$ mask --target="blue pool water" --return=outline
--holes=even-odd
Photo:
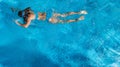
[[[120,0],[0,0],[0,67],[120,67]],[[83,21],[71,23],[67,24],[68,23],[62,24],[52,24],[47,21],[49,20],[43,21],[38,21],[36,20],[32,22],[30,26],[26,29],[23,28],[16,25],[13,21],[13,20],[18,18],[17,13],[13,13],[10,8],[12,7],[22,9],[23,9],[27,7],[31,7],[35,12],[39,12],[39,11],[43,12],[47,12],[47,20],[51,14],[53,9],[57,12],[60,13],[68,12],[73,11],[87,10],[89,13],[85,16],[85,20]]]

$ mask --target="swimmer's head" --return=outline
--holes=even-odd
[[[32,9],[31,11],[30,7],[27,8],[23,10],[20,10],[18,13],[19,18],[20,17],[25,17],[23,16],[29,14],[27,13],[32,13]]]

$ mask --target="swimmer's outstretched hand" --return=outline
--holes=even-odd
[[[17,20],[12,20],[18,25],[22,25],[17,21],[19,21],[18,18]]]
[[[18,21],[21,21],[18,19],[13,21],[18,25],[23,27],[26,28],[29,26],[30,22],[29,22],[26,24],[22,24]]]

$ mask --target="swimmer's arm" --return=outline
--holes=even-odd
[[[28,21],[24,24],[19,23],[21,22],[15,21],[16,24],[25,28],[27,28],[30,24],[31,21]]]

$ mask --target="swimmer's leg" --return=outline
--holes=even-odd
[[[75,12],[68,12],[62,15],[68,16],[69,15],[80,14],[88,14],[86,10],[81,10],[83,11]]]
[[[65,15],[69,16],[68,15],[80,14],[88,14],[86,10],[81,10],[83,11],[75,12],[67,12]]]
[[[53,13],[53,17],[57,17],[62,15],[59,13]]]
[[[79,12],[69,12],[62,14],[56,13],[56,16],[66,17],[70,15],[79,14],[88,14],[87,11],[83,10]]]
[[[67,12],[62,14],[54,12],[53,11],[53,16],[56,17],[60,16],[61,17],[66,17],[70,15],[79,14],[81,12]]]
[[[66,17],[70,15],[78,14],[75,12],[68,12],[63,14],[57,13],[57,16]]]
[[[71,20],[58,20],[59,23],[64,23],[67,22],[65,23],[77,22],[83,20],[84,20],[84,16],[80,16],[79,18]]]

